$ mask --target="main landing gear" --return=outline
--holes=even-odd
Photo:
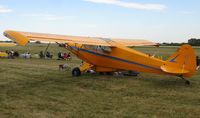
[[[88,71],[87,70],[92,68],[94,66],[88,63],[84,62],[83,62],[81,66],[79,67],[74,68],[72,71],[72,75],[76,77],[80,76],[82,72]]]
[[[76,77],[77,77],[81,75],[81,72],[79,68],[77,67],[72,70],[72,75]]]

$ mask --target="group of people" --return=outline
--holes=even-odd
[[[23,53],[21,54],[17,51],[12,50],[10,51],[6,50],[6,52],[8,56],[7,56],[9,59],[13,59],[18,57],[25,58],[31,58],[31,54],[28,52]]]
[[[20,54],[20,57],[23,58],[27,59],[31,58],[31,54],[28,52],[27,52]]]
[[[8,53],[8,58],[10,59],[14,59],[15,57],[19,57],[19,55],[18,51],[11,50],[11,51],[6,50],[7,55]]]
[[[17,51],[11,50],[10,51],[8,50],[6,51],[7,55],[7,58],[12,59],[19,57],[24,58],[30,58],[33,56],[28,52],[26,52],[21,54]],[[44,58],[47,59],[52,59],[53,58],[53,54],[51,54],[48,50],[45,54],[43,51],[40,51],[39,54],[34,54],[33,57],[38,57],[42,59]],[[58,55],[58,60],[70,60],[71,58],[71,53],[70,52],[68,53],[63,53],[59,52]],[[38,56],[35,56],[36,55]]]
[[[71,53],[70,52],[68,53],[63,53],[59,52],[58,55],[58,60],[70,60],[71,58]],[[49,52],[48,51],[45,53],[42,51],[40,51],[39,56],[40,58],[44,58],[51,59],[53,58],[53,55]]]
[[[70,60],[71,58],[71,53],[70,52],[68,53],[63,53],[59,52],[58,55],[58,60]]]
[[[53,58],[53,56],[48,50],[45,54],[43,51],[40,51],[39,56],[40,58],[44,58],[51,59]]]

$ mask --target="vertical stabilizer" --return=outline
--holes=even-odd
[[[181,46],[166,62],[161,68],[163,71],[173,74],[178,75],[180,75],[184,77],[189,77],[193,76],[196,72],[196,66],[197,68],[196,61],[196,56],[192,47],[191,46],[186,44],[186,45]]]

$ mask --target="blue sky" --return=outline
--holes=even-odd
[[[7,39],[3,37],[2,32],[7,29],[36,32],[52,33],[69,35],[84,36],[94,36],[112,38],[122,38],[141,39],[145,39],[157,42],[186,42],[190,38],[200,38],[200,0],[0,0],[0,40]]]

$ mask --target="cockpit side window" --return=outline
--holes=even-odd
[[[113,50],[109,47],[107,46],[99,46],[89,45],[85,45],[82,47],[88,50],[92,50],[103,53],[109,53]]]
[[[106,46],[101,46],[101,50],[105,53],[110,53],[112,50],[110,47]]]

